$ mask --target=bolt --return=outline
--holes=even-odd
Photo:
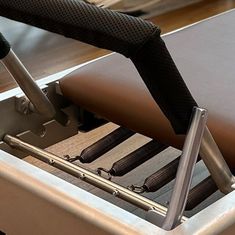
[[[52,159],[50,159],[49,162],[50,165],[52,165],[56,162]]]
[[[119,191],[116,189],[115,189],[112,194],[116,197],[119,195]]]
[[[79,178],[82,180],[84,180],[86,176],[84,176],[86,175],[82,173],[82,175],[81,173]]]

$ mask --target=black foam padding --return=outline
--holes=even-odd
[[[147,86],[151,94],[171,123],[176,133],[181,134],[185,134],[188,127],[193,106],[197,106],[178,71],[172,59],[160,37],[160,28],[151,23],[144,20],[97,7],[77,0],[42,0],[38,1],[32,0],[0,0],[0,15],[29,24],[57,33],[103,48],[118,52],[130,58],[134,63],[136,67]]]
[[[1,32],[0,35],[0,59],[2,59],[7,56],[11,48],[10,44],[8,42],[2,34]]]

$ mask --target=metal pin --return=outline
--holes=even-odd
[[[56,162],[52,159],[49,159],[49,164],[52,165]]]
[[[119,194],[119,191],[118,190],[114,190],[113,194],[116,198]]]

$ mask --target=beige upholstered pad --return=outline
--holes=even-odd
[[[235,11],[231,11],[163,37],[186,83],[199,105],[209,110],[209,126],[220,148],[231,167],[235,165],[235,151],[232,146],[235,145],[235,31],[234,27],[235,17]],[[75,103],[85,107],[90,110],[112,121],[141,133],[177,147],[181,146],[183,138],[175,135],[168,121],[164,116],[150,95],[134,66],[129,60],[118,54],[113,54],[81,68],[66,77],[60,82],[62,91],[65,95]]]

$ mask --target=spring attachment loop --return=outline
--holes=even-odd
[[[142,194],[142,193],[146,192],[146,189],[142,186],[135,185],[131,185],[127,187],[129,190],[138,194]]]
[[[72,163],[73,162],[77,160],[79,160],[80,156],[76,156],[64,155],[63,158],[65,160]]]
[[[112,175],[111,175],[109,170],[105,169],[106,168],[98,167],[100,168],[96,168],[98,169],[96,170],[99,176],[101,176],[111,181],[112,177]]]

